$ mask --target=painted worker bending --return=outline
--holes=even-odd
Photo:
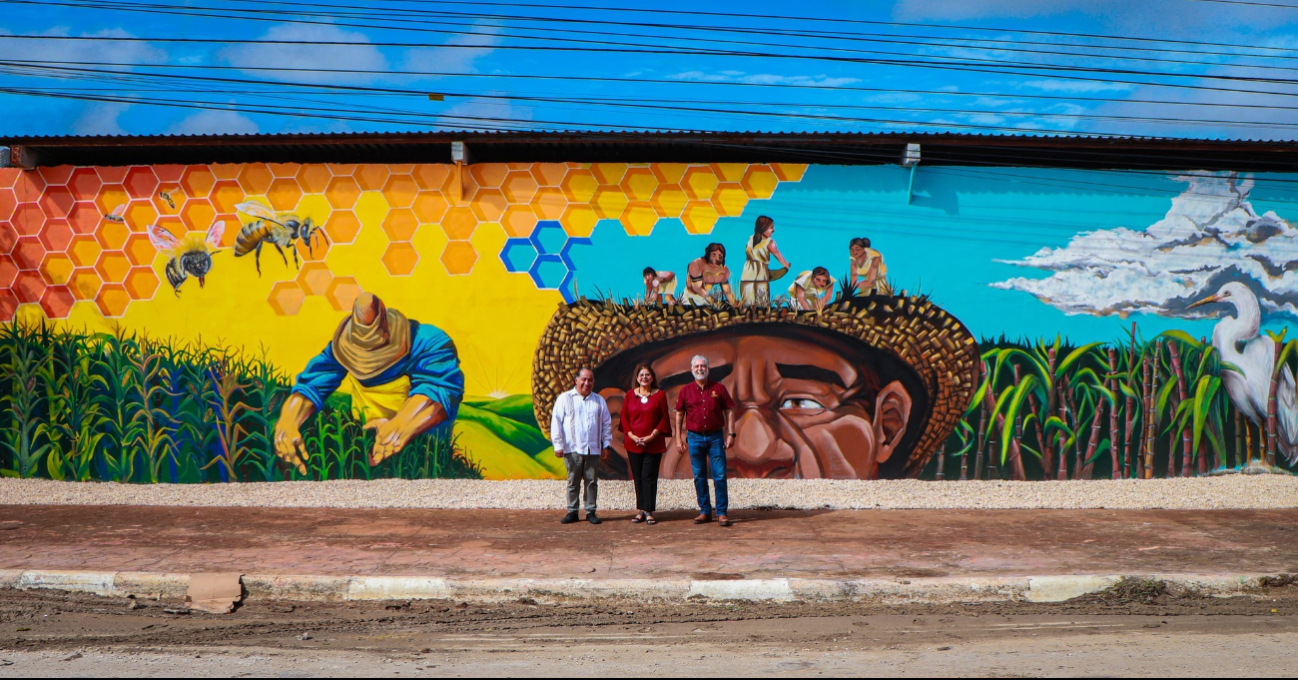
[[[440,328],[408,319],[396,310],[388,309],[378,297],[367,293],[357,297],[351,314],[339,325],[331,342],[302,371],[283,407],[274,432],[275,453],[304,475],[309,455],[299,429],[313,413],[321,409],[329,396],[344,385],[351,396],[353,415],[365,420],[365,429],[376,431],[376,440],[368,462],[373,466],[398,453],[415,437],[435,427],[451,428],[464,393],[464,377],[453,340]]]
[[[677,282],[676,275],[670,271],[657,270],[652,267],[646,267],[642,272],[645,288],[644,298],[646,302],[671,305],[676,304],[675,291]]]
[[[574,388],[559,395],[553,408],[551,419],[551,439],[556,457],[564,458],[567,470],[567,513],[560,523],[569,524],[577,521],[583,487],[588,523],[601,524],[597,514],[598,482],[598,468],[601,460],[608,460],[612,450],[611,414],[603,397],[593,392],[595,379],[594,372],[588,368],[580,368],[574,379]]]

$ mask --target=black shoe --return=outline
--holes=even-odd
[[[595,525],[601,524],[602,520],[597,516],[595,512],[588,512],[586,518],[589,523]]]
[[[562,524],[569,524],[577,522],[579,518],[576,510],[571,512],[567,513],[561,521]]]

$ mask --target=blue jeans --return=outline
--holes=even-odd
[[[720,432],[706,435],[688,432],[687,439],[699,509],[702,514],[712,514],[712,505],[709,494],[707,473],[709,472],[715,489],[716,503],[716,515],[728,515],[727,466],[727,459],[724,444],[724,434]]]

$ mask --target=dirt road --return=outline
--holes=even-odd
[[[58,593],[0,591],[0,677],[200,675],[293,677],[372,676],[704,675],[1105,676],[1128,675],[1298,675],[1298,586],[1276,587],[1250,598],[1220,599],[1172,596],[1148,584],[1060,605],[1003,604],[905,607],[753,603],[665,605],[622,602],[538,606],[527,601],[489,606],[450,602],[303,604],[251,602],[226,617],[186,612],[182,603],[100,598]]]

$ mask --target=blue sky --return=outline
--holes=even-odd
[[[288,4],[194,0],[175,11],[221,16],[177,16],[149,0],[114,3],[112,11],[80,6],[78,0],[51,0],[52,4],[0,3],[0,88],[25,90],[26,94],[0,94],[0,135],[305,132],[484,128],[659,128],[733,130],[907,130],[1095,132],[1204,137],[1292,138],[1293,84],[1213,79],[1207,76],[1289,78],[1298,62],[1298,10],[1204,0],[904,0],[897,2],[745,2],[746,17],[495,6],[471,3],[335,1]],[[170,78],[70,80],[33,76],[28,66],[101,69],[105,63],[153,65],[111,68],[137,73],[176,74]],[[757,52],[722,56],[518,49],[529,44],[590,50],[602,43]],[[1155,39],[1120,43],[1137,51],[1095,51],[1106,39],[1032,34],[1031,30]],[[1045,65],[1161,72],[1158,76],[1041,69]],[[325,92],[294,87],[288,83],[375,88],[397,92]],[[653,3],[657,9],[723,12],[725,4]],[[261,43],[217,44],[165,42],[162,38],[220,38]],[[844,59],[921,61],[926,67],[864,63]],[[14,39],[32,35],[101,38],[71,41]],[[44,97],[33,93],[111,98],[93,102]],[[303,40],[360,44],[324,46],[264,42]],[[825,21],[757,18],[764,14],[829,19]],[[260,81],[221,84],[178,76]],[[230,18],[255,7],[262,21]],[[110,37],[148,38],[142,42],[109,42]],[[1173,44],[1167,40],[1188,40],[1224,46]],[[448,94],[445,102],[428,101],[429,92]],[[1053,49],[1092,56],[1043,55]],[[623,3],[605,7],[633,9],[650,6]],[[320,67],[349,73],[311,73]],[[964,69],[932,67],[956,62]]]

